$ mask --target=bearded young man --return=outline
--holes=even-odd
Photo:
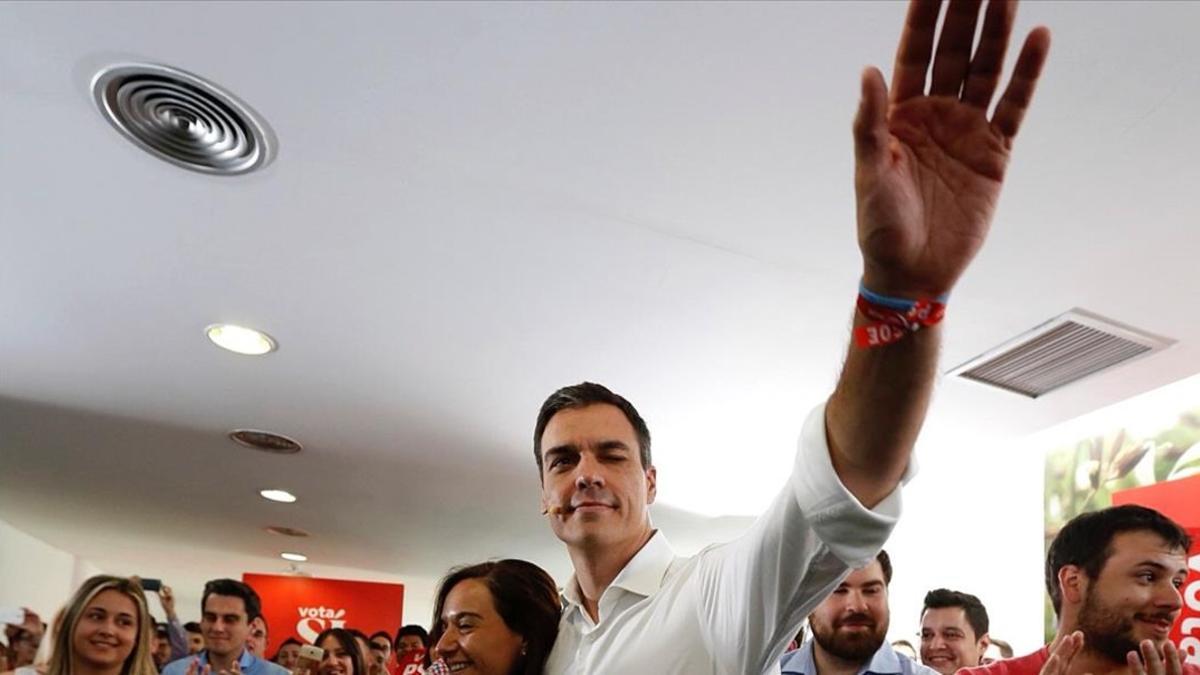
[[[1200,666],[1183,663],[1175,646],[1167,638],[1183,607],[1181,588],[1188,574],[1187,557],[1191,539],[1180,526],[1153,509],[1126,504],[1078,516],[1066,524],[1052,542],[1046,558],[1046,586],[1058,619],[1056,640],[1032,654],[959,671],[963,675],[1200,675]]]
[[[575,572],[564,588],[564,609],[557,640],[546,666],[547,675],[751,675],[778,672],[778,659],[806,616],[853,569],[870,563],[891,533],[900,512],[899,485],[908,473],[911,451],[925,415],[937,370],[942,304],[981,247],[991,223],[1015,137],[1030,102],[1049,49],[1049,30],[1033,29],[1020,49],[1011,81],[989,115],[998,88],[1017,3],[989,1],[977,49],[973,48],[982,3],[959,0],[950,3],[938,38],[939,1],[915,0],[909,7],[889,91],[880,70],[868,67],[861,76],[861,100],[853,126],[858,243],[862,259],[862,285],[854,321],[855,337],[833,395],[804,422],[793,471],[779,496],[743,537],[689,557],[676,556],[663,534],[652,527],[647,509],[655,497],[657,472],[651,461],[650,434],[631,403],[597,384],[562,388],[543,403],[534,431],[534,452],[541,477],[543,509],[556,536],[566,545]]]
[[[807,618],[813,636],[798,649],[786,655],[782,662],[782,675],[938,675],[935,671],[894,650],[886,640],[890,619],[888,590],[892,576],[892,567],[887,553],[881,550],[875,560],[864,568],[853,571]]]

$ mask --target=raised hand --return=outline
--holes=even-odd
[[[201,667],[199,657],[190,659],[184,675],[211,675],[212,671],[212,668],[210,664],[206,664]]]
[[[989,120],[988,111],[999,81],[1016,11],[1016,0],[990,0],[986,12],[980,41],[972,57],[972,45],[982,0],[950,0],[936,54],[932,53],[941,0],[911,0],[896,59],[890,98],[880,70],[869,67],[862,75],[862,97],[854,126],[858,237],[864,260],[864,282],[869,289],[889,296],[934,298],[950,291],[984,241],[994,212],[1014,140],[1032,97],[1050,46],[1050,30],[1039,26],[1027,36],[1009,84]],[[932,55],[932,75],[926,83]]]
[[[1084,642],[1084,634],[1080,631],[1075,631],[1056,642],[1051,648],[1050,656],[1041,669],[1039,675],[1067,675],[1070,671],[1071,661],[1081,652]]]
[[[1139,646],[1139,651],[1130,651],[1127,655],[1127,662],[1130,668],[1131,675],[1182,675],[1182,661],[1177,648],[1170,640],[1164,641],[1161,651],[1152,640],[1143,640]]]
[[[169,619],[176,617],[175,605],[175,601],[172,589],[165,584],[160,587],[158,594],[165,613]]]

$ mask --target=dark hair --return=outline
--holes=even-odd
[[[226,578],[208,581],[205,585],[202,596],[201,609],[203,613],[208,597],[214,594],[224,596],[237,597],[243,600],[248,622],[261,617],[261,601],[257,593],[248,584],[231,579]]]
[[[377,637],[383,637],[390,646],[392,641],[390,634],[385,631],[380,630],[373,633],[369,636],[368,643],[372,643]]]
[[[644,420],[629,401],[601,385],[588,382],[561,388],[549,396],[543,404],[538,414],[534,432],[534,452],[540,476],[543,471],[543,463],[541,441],[546,427],[555,414],[565,409],[575,409],[597,404],[607,404],[615,406],[623,413],[635,432],[639,446],[639,455],[643,470],[652,466],[650,432]]]
[[[932,609],[958,607],[964,611],[965,616],[975,635],[976,642],[989,632],[989,619],[986,609],[977,596],[963,592],[940,588],[927,592],[924,601],[923,616],[926,610]]]
[[[353,636],[358,639],[360,639],[365,642],[369,642],[367,635],[362,631],[358,629],[354,628],[347,628],[346,630]]]
[[[552,578],[537,565],[523,560],[506,559],[485,562],[452,570],[440,583],[434,611],[430,644],[436,646],[444,631],[441,615],[448,595],[455,586],[468,579],[478,579],[488,588],[497,612],[509,629],[525,639],[525,648],[509,675],[540,675],[557,636],[561,607],[557,586]]]
[[[393,644],[394,651],[400,652],[400,638],[407,636],[415,636],[419,637],[425,650],[429,648],[429,634],[422,626],[414,624],[410,624],[402,627],[398,630]]]
[[[367,675],[365,659],[352,631],[342,628],[330,628],[320,632],[313,644],[319,648],[321,644],[327,637],[333,637],[350,657],[353,665],[353,672],[345,675]]]
[[[890,585],[893,574],[893,570],[889,555],[882,548],[877,555],[876,560],[880,563],[885,581],[885,585]]]
[[[183,627],[186,632],[193,633],[203,633],[199,623],[194,621],[190,621],[183,624]]]
[[[1157,511],[1139,505],[1121,505],[1078,515],[1067,523],[1055,537],[1048,550],[1045,565],[1045,583],[1057,617],[1061,612],[1062,594],[1057,574],[1064,566],[1071,565],[1081,567],[1089,579],[1097,579],[1111,553],[1111,541],[1117,534],[1133,531],[1147,531],[1158,535],[1169,548],[1189,551],[1191,544],[1190,537],[1179,525]]]
[[[303,643],[296,639],[288,636],[279,646],[274,656],[270,660],[273,662],[277,663],[282,651],[282,649],[290,645],[303,646]]]

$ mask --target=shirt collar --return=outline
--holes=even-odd
[[[646,597],[653,595],[661,586],[662,580],[675,557],[674,551],[666,537],[661,531],[656,530],[648,541],[617,575],[610,586]],[[582,599],[576,576],[573,573],[563,592],[564,597],[572,606],[582,606]]]
[[[885,640],[881,647],[876,651],[871,660],[865,667],[865,672],[880,674],[902,673],[903,671],[899,656],[894,650],[890,644]]]
[[[256,656],[244,647],[238,659],[238,667],[244,672],[255,662]],[[199,654],[200,666],[208,664],[208,649],[203,649]]]

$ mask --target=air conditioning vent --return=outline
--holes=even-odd
[[[1170,346],[1175,341],[1130,327],[1080,309],[1073,309],[951,370],[947,373],[1033,398],[1038,397],[1090,376]]]

